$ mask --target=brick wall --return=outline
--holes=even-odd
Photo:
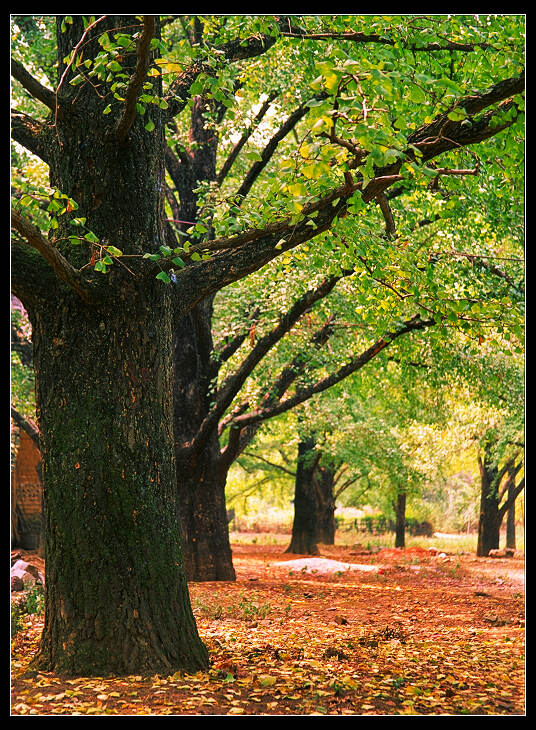
[[[36,549],[39,545],[41,522],[42,496],[42,485],[36,468],[41,460],[39,451],[31,439],[24,431],[20,430],[18,437],[18,444],[14,468],[12,474],[12,519],[13,531],[12,540],[15,547],[21,547],[25,549]]]

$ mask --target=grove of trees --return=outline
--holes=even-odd
[[[523,487],[523,286],[524,18],[516,15],[393,16],[145,15],[12,16],[12,293],[21,300],[31,320],[36,407],[44,489],[46,583],[45,625],[36,667],[78,675],[129,674],[205,670],[209,660],[192,616],[187,580],[234,580],[224,493],[230,467],[255,446],[266,425],[289,417],[300,443],[293,552],[308,552],[331,531],[332,510],[319,532],[321,477],[325,476],[325,503],[333,505],[336,471],[341,469],[339,487],[378,473],[399,503],[419,484],[417,423],[448,431],[456,421],[466,438],[482,445],[482,554],[495,545],[501,520]],[[459,414],[464,398],[480,405],[470,414]],[[510,496],[500,504],[504,476],[509,475]]]

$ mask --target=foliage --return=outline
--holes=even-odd
[[[11,353],[11,393],[10,395],[11,403],[22,415],[34,417],[35,409],[34,374],[31,366],[23,362],[18,352],[12,346]],[[26,313],[15,307],[11,308],[11,325],[20,335],[24,342],[29,342],[31,330]]]

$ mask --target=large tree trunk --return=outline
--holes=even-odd
[[[33,320],[37,375],[37,393],[45,490],[46,540],[45,550],[47,590],[45,624],[38,666],[68,673],[95,675],[111,673],[172,672],[180,668],[194,671],[207,666],[207,653],[196,632],[181,555],[175,488],[176,483],[172,444],[171,374],[172,370],[169,301],[156,289],[136,306],[113,306],[99,313],[80,305],[74,296],[40,312]]]
[[[188,581],[235,580],[225,504],[225,487],[227,472],[219,463],[220,451],[218,435],[216,431],[209,437],[206,444],[195,455],[183,451],[182,446],[193,438],[210,407],[211,365],[212,343],[211,331],[212,299],[206,299],[187,315],[175,330],[174,349],[175,378],[174,397],[174,425],[179,479],[177,485],[178,501],[184,560]]]
[[[479,464],[481,477],[481,491],[477,549],[477,556],[487,556],[490,550],[499,548],[501,517],[499,510],[498,485],[497,483],[498,473],[498,468],[485,457],[479,460]]]
[[[285,552],[293,554],[308,554],[313,555],[318,554],[318,500],[313,479],[313,473],[317,464],[318,456],[314,454],[315,438],[306,438],[299,442],[295,484],[294,507],[294,516],[291,543]]]
[[[92,675],[196,671],[208,667],[208,654],[199,637],[191,609],[181,553],[177,509],[173,440],[172,377],[172,319],[175,291],[152,278],[141,280],[116,263],[106,276],[96,304],[86,305],[78,295],[62,285],[39,305],[28,307],[33,329],[36,390],[44,482],[46,586],[45,623],[37,667],[77,675]],[[156,130],[146,132],[143,119],[137,119],[123,144],[104,126],[103,99],[88,84],[70,89],[66,78],[65,95],[75,95],[85,114],[76,116],[66,101],[58,110],[56,127],[51,130],[50,183],[79,202],[79,214],[100,239],[128,253],[157,249],[163,242],[163,128],[155,111]],[[66,238],[74,229],[61,219],[57,231],[57,247],[77,267],[87,264],[90,253],[85,245],[73,247]],[[64,32],[58,31],[59,58],[63,59],[83,35],[82,16],[75,16]],[[98,32],[139,22],[132,17],[109,16],[99,27]],[[66,68],[60,61],[59,74]]]

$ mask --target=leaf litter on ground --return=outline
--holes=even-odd
[[[311,570],[285,559],[281,546],[233,545],[236,582],[190,583],[192,605],[201,636],[209,649],[212,664],[207,672],[189,675],[80,678],[69,678],[26,670],[37,649],[43,616],[26,616],[23,627],[12,640],[12,715],[504,715],[524,715],[524,588],[518,581],[505,579],[509,568],[522,568],[522,561],[491,565],[488,559],[475,560],[472,556],[457,556],[439,560],[422,549],[386,551],[358,558],[377,570],[335,570],[335,564],[354,565],[351,549],[324,545],[315,560],[331,560],[333,570],[322,573],[309,557],[299,556]]]

